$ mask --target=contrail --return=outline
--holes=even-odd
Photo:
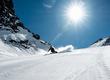
[[[69,30],[65,28],[67,28],[68,25],[69,27],[69,24],[68,24],[63,27],[66,29],[63,30],[55,36],[56,37],[52,40],[52,44],[53,43],[57,40],[62,36],[63,36],[63,34],[67,31]]]
[[[62,33],[58,33],[52,41],[53,43],[57,40],[62,36],[64,32],[60,32]]]
[[[70,24],[71,23],[67,23],[64,27],[65,29],[61,31],[63,32],[58,33],[55,37],[51,42],[53,43],[57,40],[62,36],[63,36],[64,33],[68,31],[68,28],[67,28]]]

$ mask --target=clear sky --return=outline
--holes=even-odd
[[[66,6],[67,7],[72,3],[70,2],[74,2],[74,0],[12,0],[14,1],[15,11],[16,9],[16,13],[20,18],[22,22],[23,20],[24,25],[33,32],[39,34],[43,40],[44,40],[51,43],[52,44],[57,47],[61,46],[70,45],[70,44],[78,48],[82,48],[87,47],[91,44],[98,39],[103,37],[110,36],[110,0],[78,0],[84,2],[87,9],[87,10],[89,17],[87,17],[86,21],[82,24],[77,25],[77,26],[73,24],[69,25],[67,25],[68,20],[66,19],[65,18],[64,14]],[[66,25],[66,29],[65,27]]]

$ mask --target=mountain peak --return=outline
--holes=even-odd
[[[95,42],[92,46],[93,47],[97,47],[106,46],[110,45],[110,37],[104,37],[106,38],[101,38]]]
[[[0,0],[0,10],[1,12],[5,11],[5,9],[9,10],[7,11],[13,14],[15,13],[14,10],[13,4],[12,0]]]

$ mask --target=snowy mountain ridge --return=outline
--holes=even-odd
[[[10,45],[8,46],[16,48],[20,50],[24,50],[26,54],[27,53],[32,54],[36,54],[39,49],[43,51],[44,49],[44,51],[48,51],[51,46],[52,48],[51,44],[50,44],[45,41],[41,40],[39,35],[37,34],[32,33],[29,29],[28,30],[16,15],[14,9],[12,0],[0,0],[0,42],[4,44],[5,45]],[[15,51],[17,51],[16,49]]]
[[[107,38],[101,38],[95,42],[95,43],[90,46],[92,47],[97,47],[106,46],[110,45],[110,37],[105,37]]]

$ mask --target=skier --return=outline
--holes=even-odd
[[[50,54],[57,53],[57,51],[55,51],[55,50],[51,45],[48,51],[48,52],[51,51],[52,53]]]

